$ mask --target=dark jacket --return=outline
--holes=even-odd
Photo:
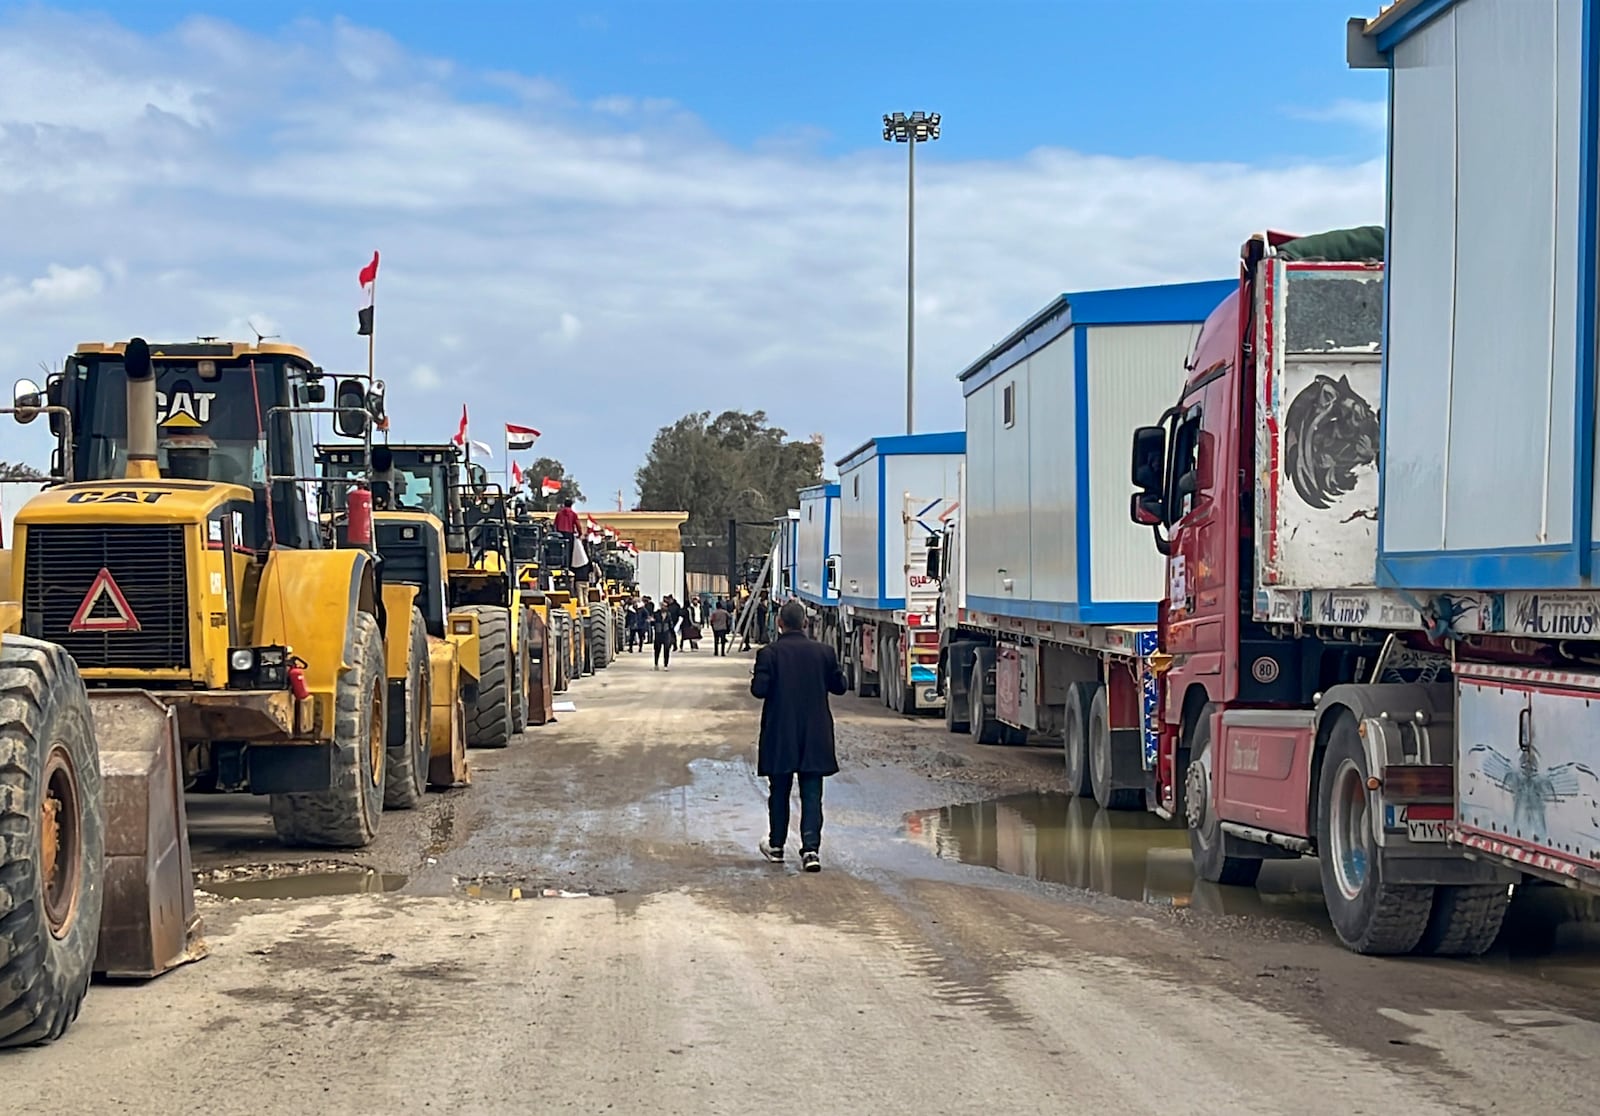
[[[756,656],[751,683],[751,695],[763,699],[757,773],[762,776],[796,773],[830,775],[839,771],[835,750],[834,726],[828,695],[846,693],[846,681],[833,647],[813,640],[802,633],[789,632],[759,650]]]
[[[671,642],[674,630],[674,624],[668,609],[660,608],[650,617],[650,630],[656,642]]]

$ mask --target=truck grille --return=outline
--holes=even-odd
[[[188,607],[183,527],[162,525],[37,525],[26,528],[23,596],[24,624],[28,635],[60,644],[83,669],[110,668],[132,669],[181,668],[189,666]],[[138,630],[71,630],[82,605],[93,590],[102,570],[107,570],[138,624]],[[112,593],[100,592],[85,617],[90,623],[115,624],[120,615]]]

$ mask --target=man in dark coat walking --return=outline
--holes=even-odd
[[[752,675],[751,694],[763,700],[758,756],[758,774],[769,779],[769,834],[758,846],[768,861],[782,862],[789,827],[791,789],[798,776],[801,805],[801,861],[806,872],[820,871],[823,779],[838,772],[833,723],[828,694],[844,695],[847,683],[832,647],[810,639],[804,632],[805,610],[798,601],[787,602],[778,614],[779,638],[757,651]]]

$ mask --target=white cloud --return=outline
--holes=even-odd
[[[186,338],[266,322],[329,369],[365,367],[366,343],[355,334],[358,268],[380,247],[376,348],[379,371],[396,382],[389,403],[396,437],[439,438],[453,433],[455,407],[468,402],[479,436],[505,417],[544,429],[540,445],[596,492],[627,488],[656,428],[694,409],[761,408],[798,437],[825,431],[830,454],[903,423],[904,164],[878,146],[837,156],[793,140],[803,123],[738,148],[713,135],[682,106],[633,92],[590,105],[536,74],[470,73],[446,60],[413,56],[383,33],[345,23],[296,22],[269,40],[213,19],[195,19],[162,36],[140,36],[105,21],[31,11],[0,19],[0,211],[6,214],[6,267],[19,278],[0,282],[0,363],[31,369],[87,337]],[[1381,137],[1359,164],[1184,163],[1042,148],[1014,161],[961,161],[936,151],[918,165],[918,418],[924,429],[955,427],[962,413],[955,372],[1061,290],[1230,276],[1243,236],[1264,226],[1307,231],[1380,219],[1382,200]],[[35,459],[44,455],[33,429],[17,434]]]
[[[88,300],[101,293],[105,286],[104,275],[95,266],[68,267],[53,263],[48,266],[45,274],[24,282],[13,279],[0,279],[0,312],[10,313],[60,310],[72,304]]]
[[[1372,101],[1353,99],[1340,99],[1321,107],[1292,109],[1287,111],[1292,117],[1309,121],[1346,124],[1381,134],[1387,132],[1388,110],[1387,101]]]

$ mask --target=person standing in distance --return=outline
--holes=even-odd
[[[832,647],[809,638],[804,632],[805,610],[798,601],[789,601],[778,613],[779,638],[757,651],[750,688],[753,696],[763,700],[758,753],[758,774],[769,780],[769,833],[757,846],[767,860],[782,863],[789,825],[791,789],[798,778],[801,806],[801,863],[806,872],[820,871],[823,779],[839,772],[829,695],[844,695],[848,684]]]

